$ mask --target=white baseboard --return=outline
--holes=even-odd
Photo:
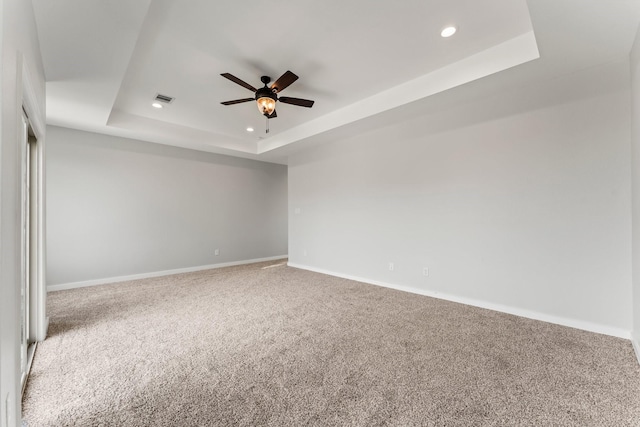
[[[145,273],[123,276],[114,277],[75,282],[63,284],[52,285],[47,287],[47,291],[49,292],[100,285],[149,278],[199,271],[247,264],[283,259],[287,258],[288,255],[277,256],[246,260],[199,266],[160,271],[156,272]]]
[[[637,337],[632,337],[631,341],[635,352],[635,354],[638,360],[638,363],[640,363],[640,343]]]
[[[556,316],[529,310],[464,297],[443,293],[425,290],[383,282],[375,280],[343,274],[290,262],[287,264],[291,267],[312,271],[351,280],[421,295],[464,304],[532,319],[602,334],[627,339],[631,339],[631,332],[627,330],[608,326],[590,322]],[[636,353],[639,354],[640,347],[636,346]]]

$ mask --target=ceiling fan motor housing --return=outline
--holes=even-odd
[[[273,99],[275,101],[279,100],[278,99],[277,95],[269,88],[265,86],[264,88],[261,88],[256,91],[255,98],[257,100],[261,98],[266,97]]]

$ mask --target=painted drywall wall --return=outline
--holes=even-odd
[[[268,257],[287,255],[287,171],[286,166],[196,151],[58,127],[48,127],[47,188],[48,286]]]
[[[632,272],[633,314],[634,318],[633,327],[633,339],[637,354],[640,362],[640,27],[633,45],[630,57],[631,83],[631,115],[632,164],[633,173],[632,184],[632,261]]]
[[[631,240],[629,63],[626,59],[546,82],[533,82],[518,90],[496,90],[495,96],[468,100],[440,110],[436,107],[448,94],[425,101],[425,115],[356,137],[312,148],[293,155],[289,161],[289,264],[351,277],[484,304],[628,338],[631,328]]]
[[[27,69],[38,109],[44,112],[44,75],[32,6],[31,2],[22,0],[0,0],[0,104],[1,108],[0,121],[0,426],[15,426],[20,424],[20,357],[19,352],[20,308],[20,184],[21,171],[20,169],[18,143],[18,116],[20,109],[22,86],[22,67]]]

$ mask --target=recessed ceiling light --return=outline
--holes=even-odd
[[[253,132],[254,130],[255,129],[251,127],[247,127],[246,130],[248,132]]]
[[[445,38],[449,37],[455,34],[457,30],[456,27],[452,26],[448,26],[441,31],[441,36]]]
[[[154,108],[158,108],[159,109],[163,108],[162,104],[158,103],[159,102],[155,102],[151,104]]]

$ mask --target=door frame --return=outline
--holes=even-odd
[[[31,258],[30,245],[31,241],[30,234],[32,229],[31,210],[30,206],[32,193],[30,186],[31,175],[31,145],[30,136],[31,130],[27,113],[23,109],[20,115],[21,121],[19,129],[19,153],[21,168],[20,211],[21,209],[20,244],[21,248],[20,253],[21,262],[20,275],[20,292],[21,296],[20,309],[20,354],[21,384],[23,392],[30,367],[33,351],[29,351],[33,345],[29,327],[31,319],[30,312],[31,308],[30,299],[31,286],[30,275],[31,271],[30,264]]]
[[[30,342],[43,341],[46,337],[49,319],[46,315],[46,228],[45,167],[45,133],[46,129],[45,120],[44,101],[37,98],[30,72],[21,52],[19,52],[17,64],[18,68],[18,81],[17,111],[24,110],[28,118],[35,142],[29,144],[31,151],[31,179],[32,193],[30,199],[31,231],[29,239],[30,254],[29,289],[30,296],[29,323],[29,338]],[[25,172],[20,165],[21,177]],[[22,115],[18,115],[20,120]]]

